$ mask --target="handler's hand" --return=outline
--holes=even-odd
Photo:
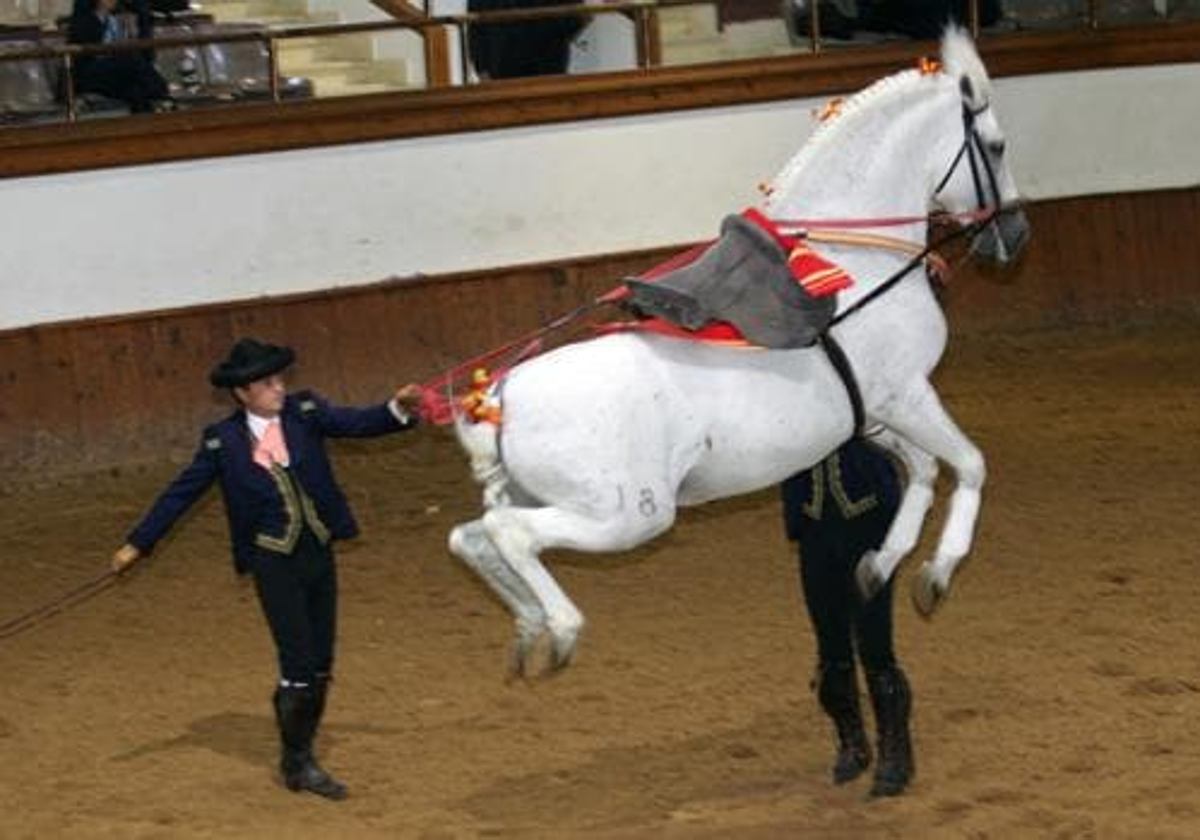
[[[402,410],[406,413],[415,416],[419,416],[423,397],[423,390],[421,386],[416,384],[407,384],[396,391],[394,398]]]
[[[124,573],[136,563],[142,556],[141,550],[131,544],[125,544],[119,549],[114,554],[111,562],[113,570],[118,573]]]

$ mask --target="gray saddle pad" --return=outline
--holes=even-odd
[[[741,216],[731,215],[723,220],[720,238],[695,262],[650,281],[631,279],[624,281],[631,293],[624,303],[637,314],[665,319],[693,331],[712,321],[726,321],[736,326],[748,341],[767,348],[788,349],[809,346],[826,330],[835,312],[835,297],[813,298],[792,276],[785,251],[768,233]]]

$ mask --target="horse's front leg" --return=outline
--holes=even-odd
[[[934,497],[934,486],[938,471],[937,461],[928,454],[892,432],[886,429],[871,437],[873,441],[898,457],[904,465],[907,477],[900,505],[883,544],[876,550],[867,552],[860,561],[856,570],[857,583],[864,598],[869,599],[879,592],[891,578],[900,564],[915,548]]]
[[[932,386],[922,382],[914,391],[880,409],[879,418],[896,433],[928,454],[948,464],[956,474],[957,484],[951,497],[949,510],[933,560],[923,564],[913,584],[913,599],[918,612],[925,616],[931,615],[948,591],[951,579],[958,565],[970,550],[981,503],[981,492],[986,476],[985,462],[981,452],[960,430],[945,410]]]

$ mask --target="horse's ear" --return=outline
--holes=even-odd
[[[974,85],[970,77],[964,74],[960,77],[959,86],[963,97],[967,102],[974,103],[975,99],[975,94]]]

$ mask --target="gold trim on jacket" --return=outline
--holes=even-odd
[[[264,549],[281,554],[292,554],[302,531],[303,524],[307,522],[321,544],[327,544],[330,539],[330,532],[317,513],[315,505],[299,483],[284,468],[277,464],[272,464],[269,473],[276,485],[284,504],[287,525],[282,536],[274,536],[264,533],[256,534],[255,544]]]
[[[873,493],[856,500],[850,499],[842,480],[839,452],[835,452],[824,461],[812,468],[811,483],[812,489],[811,500],[802,505],[803,513],[813,520],[821,520],[823,512],[827,486],[844,519],[849,520],[857,517],[876,507],[878,503],[878,495]]]

